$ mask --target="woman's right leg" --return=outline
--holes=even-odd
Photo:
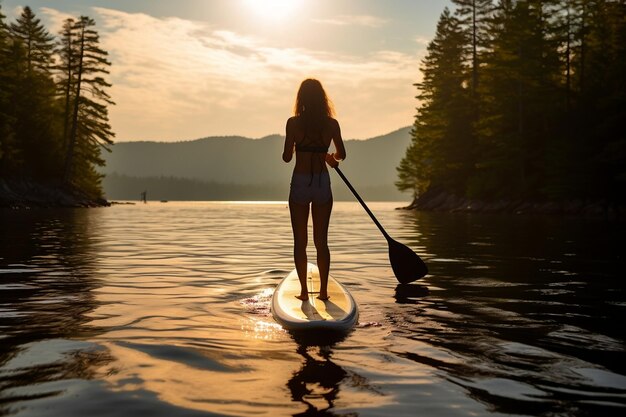
[[[312,212],[313,228],[313,237],[317,252],[317,265],[319,270],[320,280],[320,293],[318,298],[322,300],[328,299],[327,289],[330,264],[330,253],[328,245],[328,231],[330,218],[333,205],[332,196],[328,202],[319,205],[313,204]]]
[[[294,242],[294,260],[299,279],[301,286],[301,293],[297,298],[304,300],[308,300],[307,277],[307,257],[306,250],[308,238],[307,232],[309,212],[309,204],[299,204],[290,201],[289,204]]]

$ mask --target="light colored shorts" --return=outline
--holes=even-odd
[[[305,205],[312,203],[318,205],[328,203],[332,198],[331,186],[330,181],[330,176],[328,172],[323,172],[319,174],[313,174],[293,173],[291,180],[289,199],[290,202]]]

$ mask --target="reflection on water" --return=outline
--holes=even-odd
[[[422,232],[421,241],[432,255],[429,263],[432,274],[430,296],[415,301],[415,314],[396,310],[389,313],[389,318],[399,324],[394,331],[408,339],[425,343],[454,356],[454,361],[443,360],[408,349],[398,354],[418,363],[445,371],[447,380],[463,388],[470,397],[490,406],[491,411],[509,414],[535,415],[539,414],[594,415],[621,414],[626,403],[626,374],[623,327],[615,322],[624,317],[624,288],[618,280],[619,264],[623,262],[618,243],[623,235],[624,226],[597,221],[535,217],[445,215],[421,213],[409,220]]]
[[[99,286],[94,274],[96,258],[92,246],[98,231],[97,221],[93,221],[94,212],[86,210],[50,211],[44,213],[26,211],[3,213],[0,222],[2,233],[0,237],[0,325],[1,331],[0,366],[0,416],[14,411],[10,405],[15,402],[38,400],[58,396],[63,390],[60,380],[92,380],[98,377],[99,370],[113,359],[102,346],[86,341],[98,334],[98,328],[91,326],[88,313],[96,308],[98,303],[92,291]]]
[[[289,213],[285,204],[168,203],[81,210],[2,211],[0,227],[0,415],[71,416],[75,415],[134,416],[240,415],[303,416],[622,415],[626,406],[626,373],[623,328],[626,304],[620,272],[625,264],[620,249],[625,226],[601,221],[547,217],[417,213],[393,210],[393,204],[372,204],[372,208],[393,237],[413,248],[429,263],[430,275],[417,283],[398,285],[388,264],[386,243],[356,203],[336,203],[330,233],[334,276],[349,288],[360,306],[360,325],[342,340],[289,334],[274,322],[268,309],[273,288],[292,269]]]

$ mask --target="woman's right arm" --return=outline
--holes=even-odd
[[[289,118],[287,122],[286,127],[286,132],[284,148],[282,156],[283,161],[287,163],[291,161],[294,152],[295,142],[293,122],[293,118]]]

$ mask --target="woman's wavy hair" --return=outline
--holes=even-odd
[[[304,124],[305,129],[321,129],[326,123],[327,117],[334,117],[335,112],[331,101],[328,97],[319,80],[309,78],[304,80],[301,84],[298,91],[294,108],[294,114],[300,117]]]

